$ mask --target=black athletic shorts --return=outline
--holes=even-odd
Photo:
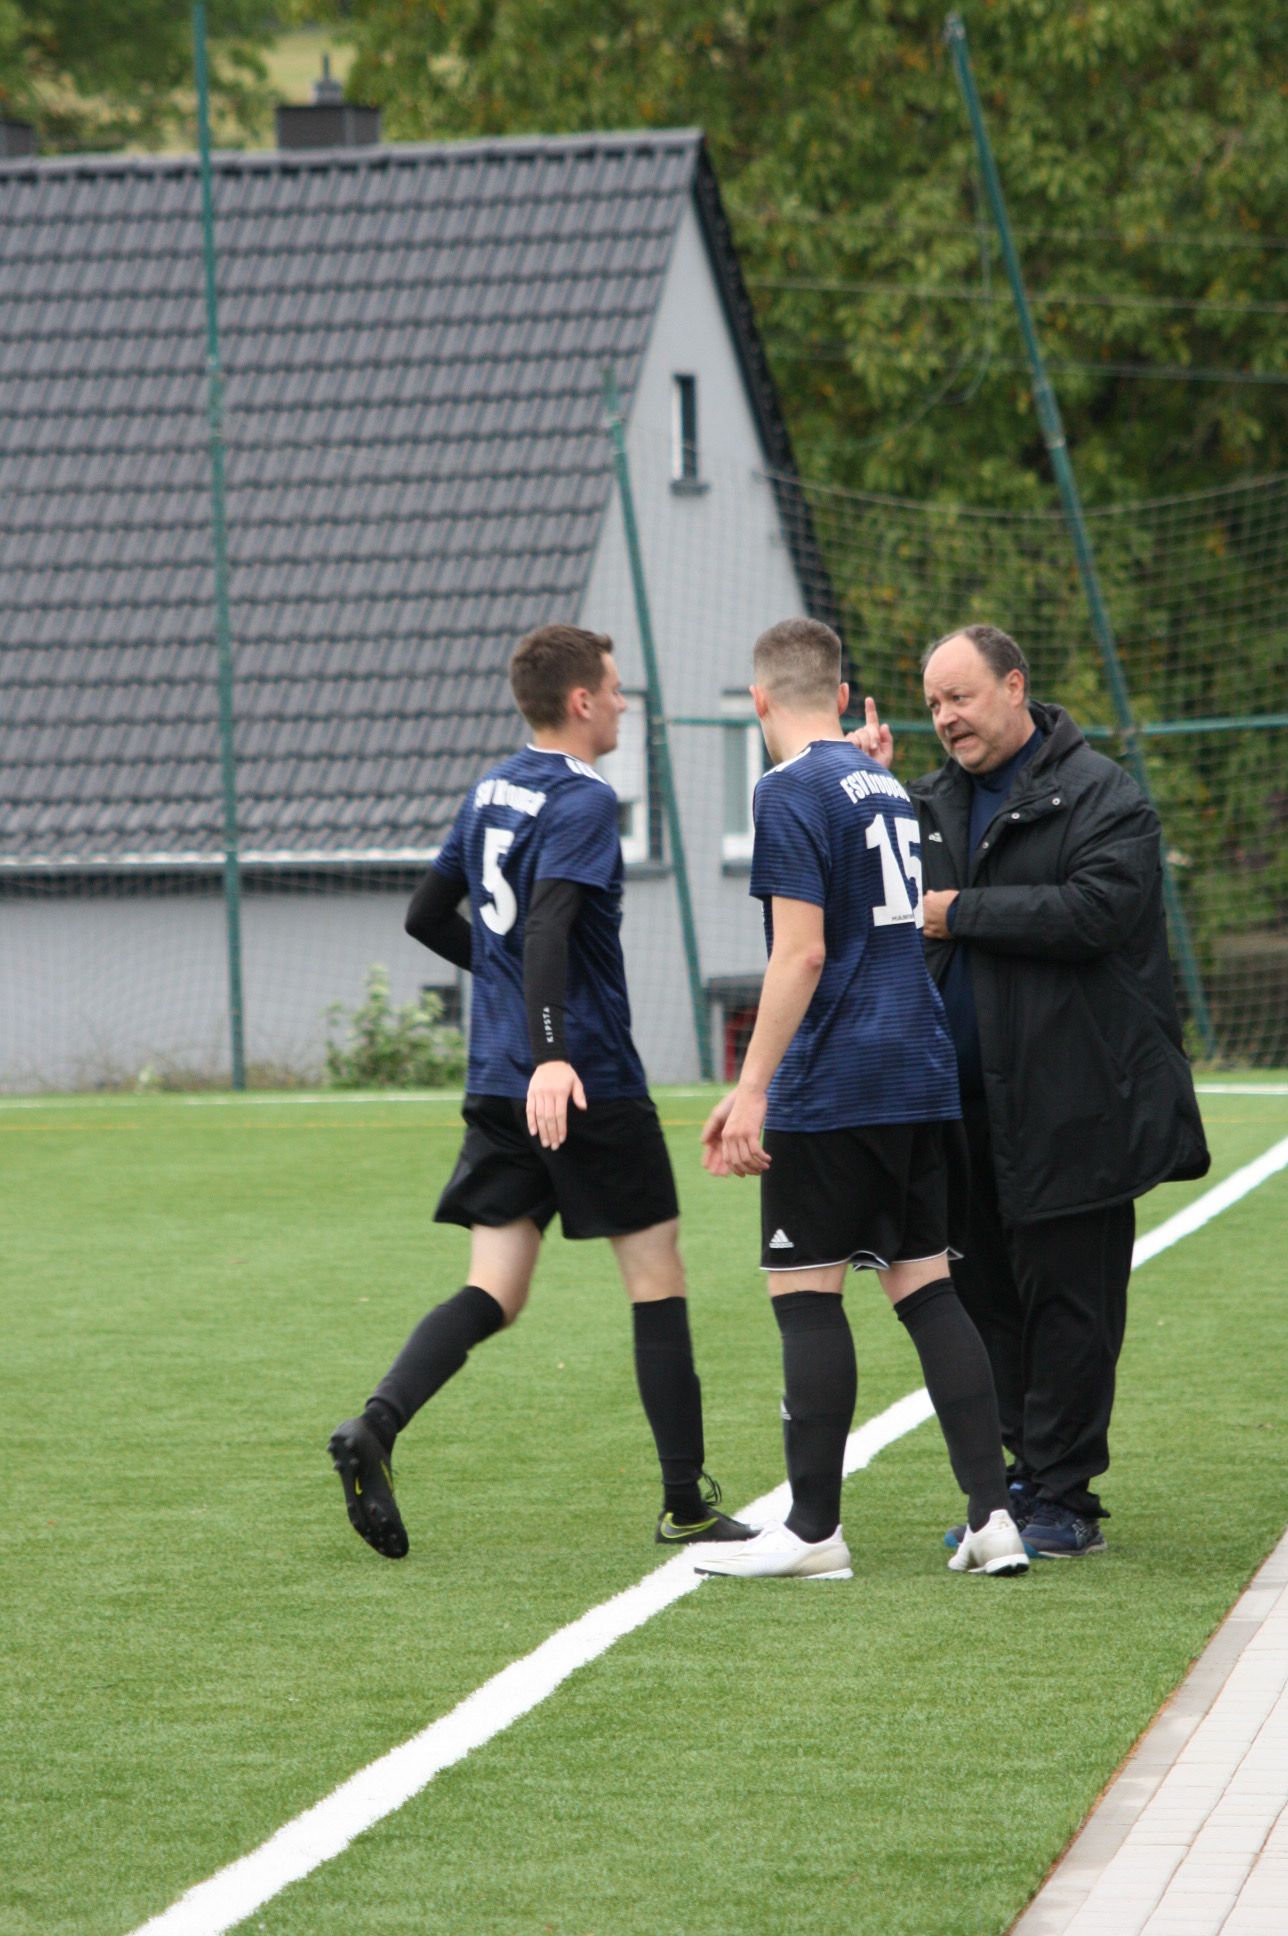
[[[767,1130],[763,1143],[773,1162],[760,1178],[763,1271],[802,1270],[849,1262],[855,1269],[878,1268],[935,1256],[948,1249],[947,1159],[950,1140],[961,1135],[960,1122],[861,1126],[811,1133]]]
[[[575,1239],[628,1235],[677,1217],[678,1204],[669,1156],[653,1102],[647,1097],[591,1101],[584,1112],[569,1102],[567,1141],[557,1150],[545,1149],[528,1130],[523,1099],[467,1094],[463,1108],[466,1132],[457,1163],[437,1205],[435,1221],[497,1228],[527,1217],[543,1231],[558,1211],[564,1236]]]

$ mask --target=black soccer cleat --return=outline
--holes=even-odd
[[[655,1543],[671,1546],[708,1542],[724,1542],[745,1541],[755,1537],[756,1529],[713,1509],[700,1521],[692,1523],[677,1521],[668,1510],[659,1516],[655,1533]]]
[[[655,1543],[666,1545],[681,1545],[708,1542],[728,1542],[743,1541],[755,1537],[756,1529],[716,1510],[722,1495],[720,1485],[705,1472],[700,1475],[703,1488],[703,1512],[695,1521],[679,1520],[669,1511],[664,1510],[659,1517],[655,1532]]]
[[[410,1543],[394,1497],[393,1479],[387,1452],[366,1419],[360,1416],[342,1423],[332,1434],[327,1448],[342,1484],[349,1521],[361,1537],[382,1556],[395,1560],[407,1556]]]

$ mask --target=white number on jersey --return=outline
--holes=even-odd
[[[484,887],[492,899],[482,902],[479,910],[482,919],[492,932],[503,936],[513,925],[517,916],[517,902],[513,890],[502,874],[500,862],[514,841],[515,831],[488,827],[484,831],[482,877]]]
[[[890,817],[878,811],[866,830],[866,844],[880,853],[884,901],[872,909],[873,924],[879,928],[912,922],[917,928],[923,927],[922,890],[922,871],[919,850],[919,827],[914,819],[902,816],[893,821],[899,851],[897,859],[890,835]],[[915,889],[915,906],[909,894],[909,888]]]

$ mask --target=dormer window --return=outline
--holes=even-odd
[[[700,478],[699,461],[697,379],[694,374],[674,374],[672,389],[672,491],[682,495],[703,493],[708,487]]]

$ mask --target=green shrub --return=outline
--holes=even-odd
[[[442,999],[431,989],[422,990],[417,1000],[395,1009],[390,996],[388,971],[383,965],[374,964],[368,969],[365,999],[350,1017],[338,1001],[327,1009],[328,1038],[325,1056],[326,1085],[339,1088],[393,1087],[398,1088],[452,1086],[463,1079],[466,1065],[466,1044],[461,1030],[442,1023]],[[346,1038],[337,1042],[334,1034],[347,1025]]]

